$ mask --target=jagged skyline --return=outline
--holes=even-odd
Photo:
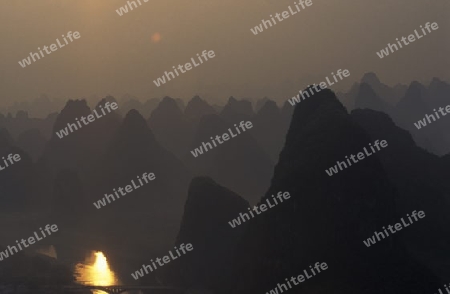
[[[0,65],[0,292],[44,294],[54,293],[105,292],[244,294],[253,293],[414,294],[435,293],[450,277],[450,227],[450,183],[448,179],[450,167],[450,75],[449,0],[322,1],[318,0],[261,1],[83,0],[0,1],[1,36]],[[45,239],[21,238],[46,229],[53,223]]]

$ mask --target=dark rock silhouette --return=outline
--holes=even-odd
[[[388,104],[379,98],[379,97],[371,87],[368,83],[361,83],[360,85],[358,94],[356,98],[355,104],[355,108],[366,109],[370,109],[379,111],[390,114],[391,110]]]
[[[404,124],[408,124],[408,128],[410,123],[424,117],[424,113],[430,112],[430,110],[425,101],[426,94],[427,90],[423,85],[418,82],[412,82],[404,96],[395,107],[396,111],[397,118],[400,122]]]
[[[40,131],[45,138],[49,138],[51,136],[51,132],[56,119],[57,114],[51,114],[46,117],[48,118],[29,118],[28,112],[22,111],[18,111],[15,118],[10,113],[6,118],[0,119],[0,127],[6,128],[11,134],[15,139],[20,134],[30,129],[36,128]]]
[[[4,168],[0,173],[0,186],[1,210],[6,211],[28,213],[33,210],[45,206],[48,202],[44,204],[41,202],[43,194],[41,189],[44,184],[44,179],[28,154],[21,149],[17,147],[9,133],[6,129],[0,129],[0,158],[6,158],[10,154],[14,155],[17,154],[20,156],[20,161],[6,167],[2,159],[0,159],[2,168]]]
[[[383,240],[368,248],[362,243],[384,225],[397,221],[395,202],[396,192],[386,175],[376,154],[330,177],[324,171],[351,153],[355,154],[370,143],[369,135],[354,122],[332,92],[327,89],[315,94],[315,99],[307,100],[296,106],[284,149],[281,153],[270,188],[264,198],[283,190],[292,194],[290,199],[256,218],[250,223],[239,250],[237,260],[235,293],[265,293],[292,276],[296,276],[316,262],[327,262],[329,270],[293,289],[294,293],[332,292],[337,293],[362,293],[370,289],[370,293],[422,293],[434,291],[440,284],[428,271],[409,258],[395,235]]]
[[[38,185],[37,172],[30,157],[20,149],[16,147],[4,148],[5,153],[0,153],[0,160],[3,170],[0,171],[0,194],[1,210],[5,212],[8,211],[21,211],[28,212],[34,201],[35,194],[39,192]],[[9,154],[13,155],[18,154],[21,160],[6,167],[2,158],[6,159]]]
[[[444,107],[450,104],[448,98],[450,94],[450,85],[443,81],[437,78],[433,78],[428,88],[428,97],[427,101],[431,109],[432,108]]]
[[[219,113],[223,110],[224,106],[216,104],[213,104],[212,106],[217,113]]]
[[[246,223],[233,229],[228,223],[242,212],[248,212],[249,204],[237,194],[217,184],[211,178],[201,177],[193,179],[190,185],[180,228],[175,245],[191,243],[195,249],[173,263],[167,275],[170,281],[187,288],[205,288],[211,290],[215,293],[228,293],[224,286],[231,280],[235,249],[246,227]]]
[[[243,120],[250,120],[254,114],[252,106],[250,101],[244,100],[237,100],[233,97],[230,97],[228,102],[220,113],[220,116],[226,121],[230,123],[238,123]]]
[[[283,136],[284,137],[287,133],[288,128],[289,128],[294,110],[294,107],[287,101],[286,101],[281,109],[281,111],[283,122],[283,129],[285,130]]]
[[[345,107],[347,110],[351,110],[355,108],[356,98],[359,92],[360,83],[356,81],[352,86],[348,91],[349,92],[335,92],[338,97],[340,101]]]
[[[184,114],[187,120],[191,122],[198,123],[203,116],[211,114],[215,114],[216,112],[212,106],[211,106],[206,102],[198,96],[194,96],[188,103],[184,112]]]
[[[440,267],[441,262],[449,258],[444,254],[439,254],[448,246],[450,230],[447,225],[450,220],[448,213],[449,207],[450,184],[447,176],[450,165],[436,156],[417,146],[408,132],[396,126],[386,114],[369,110],[354,110],[351,115],[369,134],[373,140],[386,139],[390,145],[379,153],[379,157],[390,180],[394,184],[398,194],[396,201],[398,212],[403,216],[415,210],[422,210],[426,212],[426,220],[415,224],[413,228],[401,234],[405,244],[420,257],[426,255],[428,267],[432,268],[444,278],[450,273]]]
[[[383,84],[379,79],[375,73],[369,72],[364,75],[359,82],[354,83],[350,90],[345,93],[339,93],[338,95],[341,101],[349,111],[355,108],[367,108],[371,109],[370,105],[362,105],[365,107],[360,107],[361,105],[356,105],[356,101],[360,92],[360,88],[362,84],[366,84],[371,87],[374,92],[383,102],[384,108],[388,109],[399,102],[399,101],[404,95],[407,89],[407,86],[398,84],[393,87]],[[380,102],[377,102],[377,106],[381,104]]]
[[[433,78],[428,88],[427,97],[427,102],[430,108],[437,112],[439,108],[444,108],[450,104],[449,100],[450,94],[450,85],[447,83],[437,78]],[[446,142],[450,142],[450,133],[447,131],[450,127],[450,117],[442,117],[442,115],[439,111],[441,118],[438,122],[441,126],[443,133]],[[450,152],[450,148],[445,148],[442,153],[446,153]]]
[[[407,86],[398,84],[393,87],[388,86],[382,83],[376,75],[375,73],[369,72],[364,75],[361,80],[361,83],[365,83],[371,86],[371,87],[379,97],[383,99],[388,105],[395,105],[403,96],[407,90]]]
[[[99,232],[107,231],[113,225],[115,229],[111,232],[102,234],[106,242],[111,245],[110,249],[119,250],[125,250],[137,253],[160,250],[173,242],[180,222],[185,198],[184,194],[190,180],[190,174],[181,162],[171,153],[162,147],[156,140],[143,117],[135,110],[131,110],[126,116],[114,135],[107,148],[98,172],[101,176],[98,181],[95,198],[91,198],[92,202],[104,196],[113,192],[113,188],[124,187],[145,173],[154,173],[156,179],[133,191],[128,195],[113,201],[106,207],[96,210],[91,202],[91,208],[96,211],[95,215]],[[142,242],[134,243],[123,242],[122,235],[139,237]]]
[[[427,93],[427,89],[421,84],[417,82],[412,82],[403,98],[395,107],[393,114],[393,118],[397,125],[409,131],[418,145],[435,154],[442,155],[450,151],[450,145],[447,139],[444,135],[443,124],[444,120],[441,119],[436,121],[430,119],[431,123],[427,124],[427,126],[420,129],[417,129],[414,124],[418,121],[424,119],[426,114],[435,114],[426,102]]]
[[[267,100],[265,104],[255,116],[253,119],[254,125],[254,129],[250,131],[254,136],[260,145],[270,157],[273,162],[277,162],[279,154],[282,148],[286,131],[285,124],[280,110],[277,106],[275,102],[271,100]]]
[[[161,101],[161,99],[157,98],[154,98],[146,100],[142,106],[142,108],[140,111],[140,112],[144,118],[149,118],[154,109],[156,109],[156,108]]]
[[[175,100],[169,97],[165,97],[158,106],[152,113],[148,121],[149,126],[155,135],[156,139],[163,146],[180,158],[186,153],[191,139],[190,134],[191,127],[188,124],[184,117],[182,111]]]
[[[18,290],[19,285],[33,293],[45,293],[45,286],[50,286],[69,285],[75,282],[75,278],[70,268],[66,265],[59,262],[55,259],[39,254],[29,254],[22,251],[0,262],[0,284],[4,285],[8,285],[8,290],[4,288],[2,290],[9,293],[15,293],[8,291]],[[6,248],[0,245],[0,251],[4,251]]]
[[[267,101],[270,101],[270,99],[266,97],[262,98],[257,100],[255,105],[254,108],[256,113],[258,113],[261,109],[265,105]]]
[[[52,220],[59,225],[59,229],[80,229],[79,224],[83,222],[83,219],[78,216],[82,215],[87,216],[86,213],[92,204],[89,203],[83,190],[82,184],[76,172],[66,169],[59,172],[55,180],[55,184],[53,192]]]
[[[86,117],[92,113],[85,100],[69,100],[65,107],[58,116],[55,123],[53,135],[46,145],[42,157],[38,160],[37,165],[42,185],[42,192],[37,195],[41,198],[42,205],[52,206],[52,203],[48,203],[49,195],[53,195],[53,191],[57,175],[63,170],[67,169],[77,173],[88,199],[98,188],[98,184],[102,178],[104,169],[101,168],[102,164],[101,160],[104,156],[105,150],[118,127],[121,120],[120,116],[114,111],[107,113],[103,115],[99,108],[107,101],[114,101],[112,97],[107,97],[98,103],[100,104],[96,108],[98,113],[102,116],[76,130],[72,127],[74,131],[63,137],[59,138],[56,133],[63,129],[67,128],[67,123],[76,124],[76,119],[81,119],[82,116]]]
[[[186,155],[185,160],[196,175],[208,176],[221,185],[225,186],[239,194],[251,203],[258,201],[265,190],[266,190],[271,177],[272,177],[273,165],[269,157],[262,149],[250,133],[251,129],[209,150],[203,154],[195,157],[190,153]],[[236,132],[233,124],[227,122],[217,115],[209,115],[203,117],[199,124],[191,149],[193,151],[201,146],[203,142],[210,142],[212,137],[220,136],[230,128]]]
[[[177,104],[181,111],[184,111],[186,106],[185,107],[185,103],[183,99],[179,98],[175,98],[175,100]]]
[[[38,162],[40,167],[48,178],[48,182],[53,183],[57,173],[61,170],[67,168],[79,172],[80,178],[83,184],[88,186],[97,179],[92,168],[97,165],[98,161],[113,133],[117,128],[120,123],[120,117],[113,111],[93,121],[86,125],[82,124],[81,128],[73,129],[67,136],[60,138],[55,133],[67,127],[67,123],[76,124],[76,120],[82,116],[86,117],[92,113],[85,100],[69,100],[66,105],[57,118],[54,127],[54,131],[51,138],[46,146],[42,157]],[[99,111],[99,105],[103,105],[107,101],[113,97],[107,97],[95,108]],[[100,110],[99,115],[103,114]]]
[[[143,104],[136,98],[131,98],[128,100],[126,100],[119,105],[119,110],[120,112],[123,116],[127,114],[130,110],[134,109],[139,111],[143,108]],[[140,114],[144,115],[143,113]]]
[[[17,146],[23,150],[30,155],[33,161],[38,161],[37,160],[43,153],[44,147],[45,149],[46,140],[39,130],[40,129],[29,129],[20,134],[17,139]]]
[[[2,227],[1,243],[7,245],[47,223],[56,223],[61,230],[38,246],[56,245],[59,259],[69,264],[84,256],[87,250],[102,250],[122,283],[136,283],[129,274],[154,258],[164,256],[175,245],[193,243],[194,251],[140,280],[143,285],[174,285],[217,293],[268,293],[287,278],[301,274],[316,262],[326,262],[330,269],[288,291],[294,293],[418,293],[435,293],[449,275],[448,265],[450,183],[447,178],[450,171],[450,136],[447,131],[450,126],[450,118],[444,117],[419,130],[413,124],[448,103],[450,85],[435,77],[427,87],[413,81],[409,87],[384,85],[374,74],[368,73],[340,98],[348,109],[358,108],[349,114],[331,91],[324,90],[294,107],[286,101],[281,109],[268,98],[257,100],[254,113],[251,102],[230,97],[225,106],[211,105],[196,95],[185,105],[180,98],[149,99],[144,103],[127,94],[118,109],[61,139],[54,134],[82,116],[90,115],[91,109],[85,100],[69,100],[62,109],[56,107],[62,100],[52,100],[45,96],[26,102],[17,102],[0,114],[0,159],[10,153],[20,153],[21,161],[0,172],[0,196]],[[26,280],[35,286],[44,283],[72,283],[70,269],[34,254],[32,248],[0,262],[0,285]],[[262,202],[281,191],[290,192],[291,198],[235,228],[227,223],[248,209],[249,203]],[[427,217],[367,248],[363,242],[387,225],[396,223],[414,210],[424,210]],[[376,140],[388,140],[389,146],[330,177],[325,170]],[[221,135],[241,121],[251,121],[254,127],[196,157],[190,152],[217,135]],[[120,187],[124,188],[144,173],[155,173],[156,179],[98,209],[93,204]],[[108,96],[96,104],[96,109],[115,98]],[[43,117],[51,110],[60,112]],[[266,92],[259,96],[276,94]]]
[[[8,131],[4,128],[0,128],[0,155],[4,156],[6,152],[14,145],[14,141],[12,137]]]

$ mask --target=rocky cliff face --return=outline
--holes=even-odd
[[[248,211],[249,204],[237,194],[215,183],[212,179],[205,177],[192,179],[189,189],[179,233],[175,244],[192,243],[194,250],[173,264],[168,276],[171,280],[175,280],[177,284],[193,288],[205,288],[211,290],[215,293],[228,293],[225,286],[231,280],[236,247],[246,227],[246,223],[233,229],[228,222],[237,217],[239,213]]]
[[[372,142],[369,134],[352,119],[331,91],[324,90],[296,107],[286,139],[286,144],[280,155],[270,187],[264,198],[281,191],[288,191],[293,199],[270,210],[251,223],[238,250],[235,293],[264,293],[292,276],[296,276],[315,262],[327,262],[329,270],[293,289],[294,293],[332,292],[337,293],[421,293],[433,291],[438,285],[432,275],[409,258],[395,235],[368,248],[361,242],[371,236],[384,225],[394,223],[397,217],[395,200],[398,196],[380,161],[379,156],[375,154],[330,177],[324,171],[347,155],[355,154]]]

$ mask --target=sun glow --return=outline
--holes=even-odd
[[[106,256],[101,252],[93,252],[90,257],[86,259],[85,263],[81,263],[76,265],[77,281],[86,285],[107,286],[118,284],[118,281],[113,271],[109,267]]]
[[[161,41],[161,34],[157,32],[155,33],[151,36],[151,40],[153,43],[157,43]]]

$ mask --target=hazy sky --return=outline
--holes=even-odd
[[[223,99],[231,95],[239,97],[259,97],[265,93],[283,95],[290,99],[293,89],[302,89],[307,83],[319,81],[339,68],[351,70],[350,80],[341,82],[335,89],[346,89],[365,72],[375,71],[386,84],[408,83],[413,79],[428,82],[434,75],[450,81],[449,0],[326,0],[313,0],[313,5],[258,35],[253,35],[249,30],[271,15],[285,10],[295,1],[275,0],[246,1],[238,0],[192,0],[186,1],[164,0],[151,0],[121,17],[115,11],[127,2],[122,0],[0,0],[0,34],[1,38],[0,57],[0,102],[7,103],[38,97],[42,93],[61,98],[78,98],[95,94],[102,96],[109,94],[119,97],[127,93],[143,98],[167,96],[189,98],[198,93],[216,99]],[[216,57],[158,88],[152,81],[174,65],[183,64],[205,49],[215,51]],[[427,22],[438,22],[439,29],[382,60],[375,54],[396,38],[410,34]],[[44,45],[48,46],[68,31],[79,31],[82,37],[23,69],[17,62]],[[155,33],[162,35],[159,43],[151,40]]]

